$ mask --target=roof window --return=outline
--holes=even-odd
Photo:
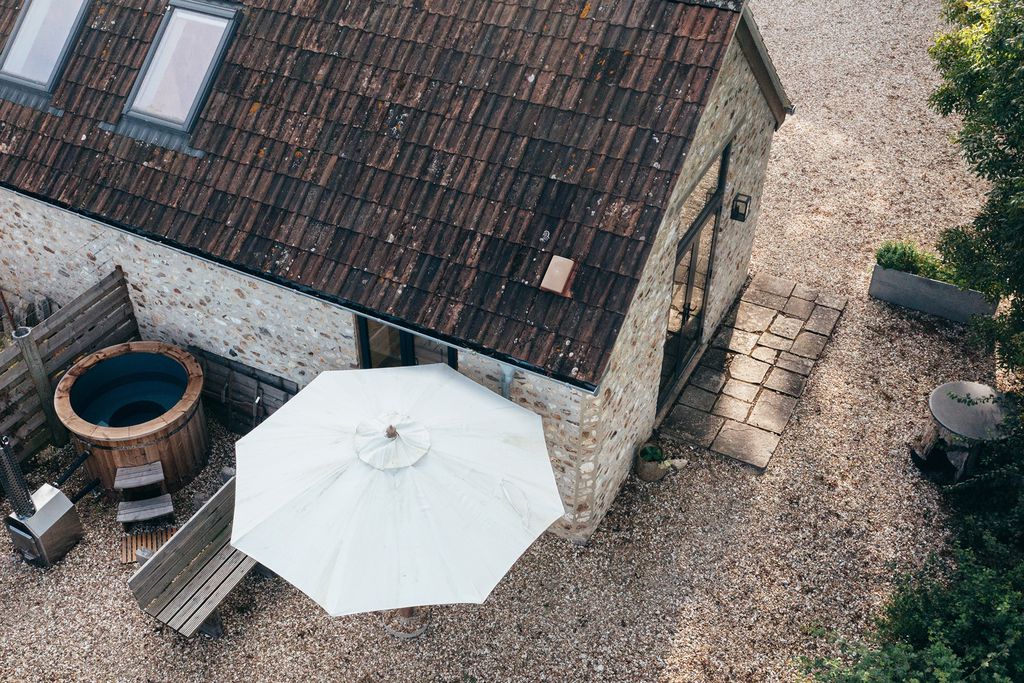
[[[87,14],[89,0],[28,0],[21,10],[14,29],[0,57],[0,78],[19,86],[47,93],[52,92],[65,66],[71,50]]]
[[[171,0],[170,6],[160,26],[156,38],[125,108],[125,115],[150,124],[186,133],[191,130],[206,99],[234,28],[237,9],[233,6],[197,0]]]

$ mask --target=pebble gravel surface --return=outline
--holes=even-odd
[[[963,328],[888,307],[866,297],[873,250],[881,240],[901,236],[930,245],[943,227],[968,220],[981,203],[982,187],[970,177],[949,138],[954,126],[929,112],[925,100],[936,79],[925,52],[940,24],[935,0],[752,0],[755,14],[798,112],[777,134],[752,267],[850,297],[850,302],[765,475],[704,451],[670,444],[680,469],[657,485],[630,480],[589,546],[579,547],[546,535],[527,552],[483,606],[434,607],[428,634],[415,642],[399,642],[384,634],[379,614],[333,619],[280,579],[249,576],[223,605],[225,638],[183,640],[140,612],[125,584],[133,569],[117,559],[121,532],[109,502],[89,498],[80,505],[88,536],[59,566],[45,572],[20,563],[0,539],[0,681],[431,681],[456,683],[514,681],[801,681],[800,657],[836,653],[835,639],[863,636],[900,573],[918,566],[946,540],[938,495],[909,465],[904,443],[926,413],[925,396],[938,383],[959,378],[993,381],[993,360],[966,347]],[[181,520],[195,508],[195,493],[215,491],[221,466],[231,464],[233,436],[213,422],[215,444],[210,466],[198,482],[174,499]],[[69,457],[66,451],[48,453],[28,476],[36,484],[52,476]]]

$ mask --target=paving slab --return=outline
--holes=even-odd
[[[747,301],[741,301],[736,308],[731,323],[733,327],[749,332],[764,332],[770,325],[777,314],[776,310]]]
[[[688,383],[710,392],[715,393],[719,393],[727,380],[727,376],[724,370],[717,370],[706,367],[698,367],[691,377]]]
[[[812,314],[815,307],[814,301],[802,299],[794,296],[789,299],[783,311],[787,315],[798,318],[802,320],[806,320]]]
[[[770,372],[764,383],[764,387],[779,392],[798,398],[802,393],[807,379],[802,375],[784,369],[780,367],[775,367]]]
[[[780,356],[776,363],[777,367],[799,374],[806,376],[810,374],[814,364],[813,360],[795,355],[791,353],[783,352]]]
[[[801,283],[798,283],[792,292],[792,296],[801,299],[811,301],[813,302],[819,296],[819,290],[810,287]]]
[[[779,315],[773,322],[769,330],[771,333],[791,340],[796,338],[804,326],[804,322],[802,319]]]
[[[722,393],[749,403],[753,402],[761,388],[759,384],[753,384],[734,379],[729,379],[723,388]]]
[[[797,403],[795,398],[772,391],[762,391],[746,421],[750,425],[779,434],[784,430]]]
[[[742,296],[744,301],[748,302],[779,311],[784,309],[788,302],[788,298],[763,291],[754,289],[752,287],[747,289]]]
[[[804,326],[804,330],[824,335],[831,335],[841,313],[839,310],[819,305],[818,304]]]
[[[846,297],[825,293],[820,293],[816,300],[816,302],[820,305],[835,309],[840,311],[844,310],[847,303]]]
[[[774,349],[758,345],[750,355],[754,358],[763,362],[771,364],[775,363],[778,357],[779,351]]]
[[[712,451],[731,457],[753,466],[762,471],[766,468],[779,442],[780,437],[770,432],[745,424],[733,421],[726,421],[711,446]]]
[[[748,356],[737,356],[732,362],[729,367],[729,374],[732,378],[749,383],[760,384],[764,378],[771,366]]]
[[[793,340],[776,335],[770,332],[766,332],[759,338],[758,343],[765,347],[779,351],[789,351],[793,344]]]
[[[779,277],[765,273],[758,273],[753,279],[751,283],[751,288],[779,296],[784,297],[789,297],[794,290],[797,284],[795,281]]]
[[[756,333],[748,332],[731,327],[727,327],[722,329],[716,337],[713,343],[714,347],[726,349],[741,354],[748,354],[754,349],[758,342],[759,335]]]
[[[723,394],[718,399],[712,412],[717,415],[738,421],[744,421],[750,413],[752,405],[748,402]]]
[[[828,341],[829,337],[809,332],[802,332],[794,341],[790,351],[796,355],[816,360],[820,355]]]
[[[726,368],[733,354],[731,354],[724,349],[714,348],[709,348],[703,355],[700,360],[700,366],[709,368],[720,371]]]
[[[705,390],[691,384],[688,384],[679,399],[679,403],[686,406],[708,412],[712,410],[719,395],[716,393]]]
[[[706,448],[712,444],[725,421],[722,417],[717,416],[685,406],[677,405],[666,418],[660,427],[661,431],[673,437],[687,441]]]

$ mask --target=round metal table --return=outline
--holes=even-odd
[[[996,440],[1001,437],[1001,426],[1005,417],[1005,411],[998,393],[988,385],[973,382],[959,381],[944,384],[934,389],[929,398],[929,408],[934,419],[941,428],[952,435],[968,442],[979,442]]]

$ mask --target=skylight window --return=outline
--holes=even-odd
[[[191,129],[206,98],[234,27],[235,9],[226,5],[190,0],[172,0],[140,76],[130,97],[126,112],[129,116],[186,133]]]
[[[28,0],[20,13],[15,27],[0,58],[0,76],[8,80],[38,90],[51,92],[63,69],[86,15],[88,0]]]

